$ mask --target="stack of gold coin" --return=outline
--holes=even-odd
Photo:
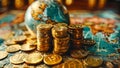
[[[69,47],[69,43],[70,37],[68,36],[69,37],[61,38],[55,38],[54,41],[54,46],[53,53],[59,54],[63,54],[67,52]]]
[[[70,25],[68,31],[70,34],[71,40],[71,44],[73,48],[75,48],[79,49],[81,47],[83,39],[83,29],[81,25],[79,24],[73,24],[75,25]]]
[[[83,37],[83,29],[81,25],[79,24],[73,24],[75,25],[70,25],[69,28],[69,30],[68,30],[71,36],[71,38],[76,39],[82,39]]]
[[[51,32],[52,25],[50,24],[39,24],[37,27],[37,50],[40,51],[46,52],[47,51],[50,49],[52,37]]]
[[[54,25],[54,27],[52,29],[52,35],[54,39],[54,46],[53,53],[59,54],[63,54],[63,53],[67,52],[67,51],[69,47],[69,43],[70,37],[68,33],[68,29],[66,24],[62,23],[61,23]]]
[[[57,25],[55,25],[52,29],[52,34],[54,38],[63,38],[68,36],[68,31],[67,33],[68,29],[65,25],[59,24]]]

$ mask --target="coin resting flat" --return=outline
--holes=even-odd
[[[24,43],[21,47],[21,50],[24,51],[31,51],[35,49],[36,48],[35,45],[25,44]]]
[[[8,53],[5,51],[0,51],[0,60],[5,58],[6,56],[7,58]]]
[[[53,65],[58,64],[62,61],[62,57],[59,55],[55,54],[51,54],[44,57],[44,63],[48,65]]]
[[[26,54],[24,53],[18,53],[14,54],[14,55],[10,57],[10,62],[14,64],[19,64],[24,63],[24,60],[23,60],[26,56]]]
[[[6,50],[8,52],[15,52],[20,50],[21,48],[22,47],[18,44],[14,45],[12,45],[7,47]]]
[[[76,59],[72,59],[67,61],[63,64],[62,68],[84,68],[83,65],[81,61]]]
[[[42,62],[43,58],[43,56],[38,52],[34,52],[36,53],[32,53],[28,54],[24,60],[27,64],[37,64],[41,62]]]

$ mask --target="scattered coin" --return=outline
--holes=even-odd
[[[51,68],[49,67],[45,64],[39,64],[41,65],[37,65],[36,68]]]
[[[72,50],[70,54],[73,58],[83,58],[87,56],[88,55],[88,51],[82,50],[84,49],[81,49],[77,50]]]
[[[6,58],[8,54],[6,51],[0,51],[0,60]]]
[[[7,40],[3,43],[6,45],[12,45],[17,43],[11,39]]]
[[[44,57],[44,63],[48,65],[53,65],[58,64],[62,61],[62,57],[59,55],[55,54],[51,54]]]
[[[102,58],[99,57],[89,56],[85,59],[85,64],[86,62],[87,66],[94,67],[100,66],[103,62]]]
[[[19,64],[24,63],[24,60],[23,60],[26,56],[26,54],[24,53],[18,53],[14,54],[14,55],[10,57],[10,62],[14,64]]]
[[[42,62],[43,58],[42,54],[41,54],[38,52],[34,52],[32,53],[27,55],[25,59],[23,60],[28,64],[37,64],[41,62]]]
[[[72,60],[68,60],[64,63],[62,68],[84,68],[83,65],[81,61],[76,59],[70,59]]]
[[[18,44],[14,45],[12,45],[7,47],[6,50],[8,52],[16,52],[20,50],[21,48],[22,47]]]
[[[22,35],[20,36],[18,36],[14,38],[14,41],[17,43],[22,43],[28,38],[26,36]]]
[[[27,43],[28,44],[24,44],[21,46],[21,50],[24,51],[31,51],[35,49],[37,47],[35,45],[31,45]]]

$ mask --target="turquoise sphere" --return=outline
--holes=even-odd
[[[50,22],[64,23],[69,24],[69,15],[67,9],[62,4],[55,0],[40,0],[42,1],[38,0],[40,1],[36,1],[29,6],[25,14],[25,24],[27,28],[30,32],[30,33],[35,34],[36,34],[36,28],[38,24],[43,23],[49,22],[52,21]]]

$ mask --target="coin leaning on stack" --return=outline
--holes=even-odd
[[[58,24],[60,25],[55,25],[52,29],[52,35],[54,39],[54,46],[53,53],[59,54],[63,54],[68,51],[69,45],[70,36],[68,34],[68,30],[67,32],[68,28],[67,27],[61,24],[62,25]]]
[[[37,27],[37,50],[40,51],[46,52],[47,51],[50,49],[52,37],[51,32],[51,28],[54,26],[50,24],[39,24]]]

